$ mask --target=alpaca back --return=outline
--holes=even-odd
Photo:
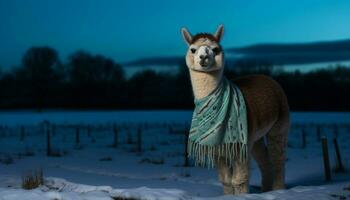
[[[234,83],[238,85],[242,92],[246,102],[247,112],[248,129],[248,133],[249,143],[253,143],[265,135],[277,121],[285,121],[285,126],[289,126],[289,108],[287,98],[283,90],[279,84],[274,80],[264,75],[251,75],[238,78],[233,80]]]

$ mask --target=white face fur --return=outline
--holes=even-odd
[[[220,46],[217,41],[220,41],[221,37],[223,33],[223,26],[221,25],[216,32],[212,37],[216,39],[214,40],[207,37],[201,37],[193,42],[192,40],[193,38],[189,32],[184,28],[182,29],[182,33],[185,40],[189,46],[186,56],[186,63],[189,69],[197,71],[206,72],[216,71],[223,68],[223,61],[224,59],[222,50]]]

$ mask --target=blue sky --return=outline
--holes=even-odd
[[[213,32],[219,23],[224,23],[226,30],[222,43],[224,47],[229,47],[268,42],[301,42],[350,38],[350,0],[248,0],[224,0],[220,1],[206,0],[197,1],[181,0],[149,0],[145,1],[127,0],[0,0],[0,67],[7,69],[19,64],[24,51],[32,46],[49,45],[58,51],[62,60],[66,59],[67,55],[79,49],[84,49],[90,52],[106,55],[121,63],[135,59],[152,56],[183,55],[186,48],[179,31],[182,26],[188,27],[191,32]]]

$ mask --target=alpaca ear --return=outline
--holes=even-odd
[[[223,35],[224,29],[224,28],[223,24],[220,24],[217,29],[214,35],[218,42],[220,42],[221,39]]]
[[[190,32],[189,32],[184,26],[181,30],[182,35],[186,43],[189,45],[192,43],[192,36]]]

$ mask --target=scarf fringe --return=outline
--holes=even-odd
[[[188,147],[187,152],[189,157],[194,159],[195,166],[214,168],[217,162],[221,157],[225,158],[226,163],[229,167],[233,167],[233,165],[237,160],[242,163],[248,162],[248,149],[247,144],[241,143],[226,143],[218,145],[212,146],[199,144],[192,141],[188,141]]]

